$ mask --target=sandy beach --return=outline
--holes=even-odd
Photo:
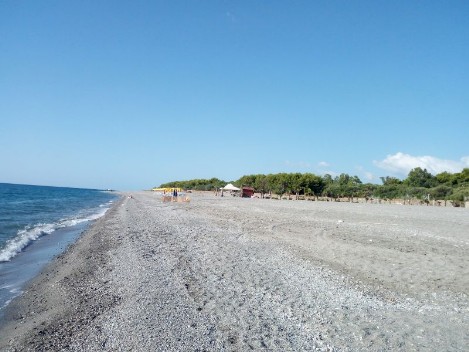
[[[46,268],[26,289],[24,294],[9,305],[0,332],[0,351],[238,351],[259,350],[282,351],[465,351],[469,345],[469,210],[461,208],[253,199],[216,197],[212,194],[192,194],[190,203],[163,203],[157,193],[139,192],[124,196],[73,245]]]

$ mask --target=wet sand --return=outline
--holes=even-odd
[[[32,282],[22,296],[12,302],[5,313],[7,320],[0,329],[0,350],[13,351],[143,351],[264,350],[287,351],[428,350],[463,351],[469,346],[469,209],[435,207],[230,198],[194,194],[190,203],[163,203],[155,193],[141,192],[123,198],[88,230],[67,252],[61,255]]]

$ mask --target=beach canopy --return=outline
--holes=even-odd
[[[156,188],[156,187],[152,189],[152,191],[159,192],[173,193],[175,189],[178,193],[183,191],[182,188],[175,187],[171,188],[172,187],[160,188]]]
[[[221,188],[222,190],[233,191],[238,191],[241,189],[236,187],[232,184],[230,183],[225,186],[226,187]]]

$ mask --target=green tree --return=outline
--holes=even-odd
[[[302,190],[303,189],[301,181],[302,181],[302,174],[300,173],[290,173],[287,178],[288,180],[288,186],[287,186],[289,193],[295,194],[298,200],[298,196]]]
[[[404,197],[405,192],[404,191],[404,187],[400,185],[394,184],[390,184],[388,185],[383,185],[378,187],[374,190],[373,195],[374,198],[387,199],[395,199],[399,198]]]
[[[254,186],[255,190],[261,193],[261,197],[264,198],[264,194],[268,192],[270,189],[268,179],[266,175],[261,174],[257,175],[256,176]]]
[[[450,196],[452,192],[452,188],[446,185],[440,185],[436,187],[435,187],[430,190],[430,194],[433,199],[442,200],[446,200]]]
[[[459,173],[453,174],[454,179],[458,185],[469,185],[469,168],[465,168]]]
[[[255,185],[256,179],[256,175],[247,175],[243,176],[234,183],[239,187],[246,186],[250,187],[254,187]]]
[[[267,175],[267,176],[269,191],[281,196],[286,192],[287,186],[287,178],[285,173],[280,173],[276,174],[271,174]]]
[[[340,197],[342,192],[340,187],[341,186],[335,183],[331,183],[326,185],[323,191],[323,195],[327,196],[327,197],[336,199]]]
[[[323,179],[319,176],[315,175],[311,173],[306,173],[301,176],[301,180],[300,183],[302,188],[305,195],[309,195],[311,194],[317,197],[321,194],[325,186]]]
[[[380,177],[381,180],[383,185],[397,185],[403,183],[398,178],[389,176],[384,176],[386,177]]]
[[[409,173],[407,178],[404,182],[409,186],[414,187],[422,187],[429,188],[437,185],[438,182],[434,176],[425,169],[423,169],[419,167],[412,169]]]
[[[436,175],[435,177],[439,184],[446,184],[450,185],[452,182],[453,178],[451,173],[445,171]]]
[[[367,184],[363,184],[360,186],[359,193],[359,197],[365,198],[367,201],[371,198],[372,198],[374,193],[380,186],[374,184],[368,183]]]
[[[325,186],[327,186],[333,183],[334,181],[331,175],[329,174],[325,174],[322,179],[323,179],[323,182]]]

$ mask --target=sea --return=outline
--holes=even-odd
[[[21,294],[27,282],[36,276],[46,264],[56,256],[61,253],[82,234],[92,222],[104,215],[118,197],[114,192],[90,189],[25,185],[0,183],[0,318],[4,309],[11,301],[15,297]]]

